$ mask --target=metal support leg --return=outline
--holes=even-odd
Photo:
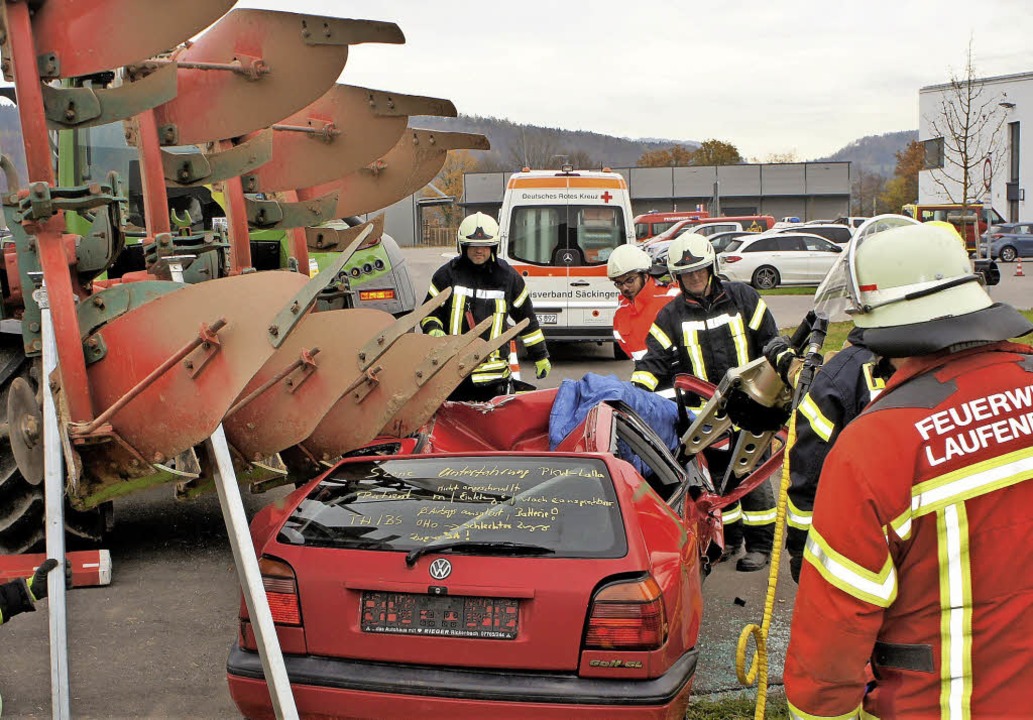
[[[36,292],[41,311],[43,384],[43,405],[45,468],[46,556],[58,560],[58,567],[51,571],[48,580],[52,713],[54,720],[67,720],[71,718],[68,658],[66,598],[64,563],[65,559],[65,542],[63,512],[64,506],[64,479],[63,452],[55,404],[49,381],[50,376],[57,364],[57,346],[46,289],[45,286]]]
[[[248,612],[252,622],[264,674],[276,717],[281,720],[295,720],[299,717],[292,694],[284,661],[263,584],[229,450],[221,423],[207,442],[218,465],[214,478]]]

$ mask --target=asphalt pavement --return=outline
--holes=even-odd
[[[174,501],[171,488],[159,488],[116,503],[116,527],[107,544],[113,559],[113,583],[108,587],[73,590],[68,596],[72,713],[77,718],[237,718],[225,681],[225,660],[237,628],[239,588],[217,498],[209,496],[188,502]],[[704,617],[696,695],[738,689],[734,668],[736,643],[744,625],[761,622],[768,573],[737,573],[732,562],[718,565],[704,584]],[[0,692],[4,699],[4,718],[45,718],[50,716],[46,600],[38,612],[17,617],[0,629],[3,659],[0,663]],[[630,378],[632,362],[613,360],[610,345],[582,343],[552,347],[554,370],[542,387],[556,386],[565,378],[581,378],[587,371]],[[784,566],[780,575],[770,634],[772,683],[780,683],[795,588]],[[1002,265],[1002,284],[990,290],[993,297],[1027,309],[1033,302],[1033,279],[1014,277],[1015,265]],[[407,250],[415,287],[422,292],[448,248]],[[767,301],[781,327],[795,326],[810,307],[810,296],[768,296]],[[284,488],[260,496],[244,495],[248,514],[286,494]]]

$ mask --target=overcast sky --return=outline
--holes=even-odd
[[[664,0],[318,0],[244,0],[237,5],[396,22],[407,37],[406,45],[363,45],[354,47],[340,81],[380,89],[450,98],[461,113],[506,118],[515,122],[593,131],[620,136],[700,140],[715,138],[734,143],[747,158],[794,151],[804,160],[823,156],[862,136],[918,127],[918,88],[947,81],[952,72],[963,72],[967,43],[972,39],[977,74],[984,76],[1033,71],[1033,17],[1030,0],[846,0],[713,0],[709,2]]]

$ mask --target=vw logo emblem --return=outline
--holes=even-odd
[[[443,580],[451,574],[452,568],[451,563],[446,559],[440,558],[433,561],[429,568],[429,573],[432,578],[436,580]]]

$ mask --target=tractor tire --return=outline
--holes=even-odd
[[[39,361],[26,358],[17,347],[5,342],[0,348],[0,422],[9,428],[0,438],[0,554],[16,554],[43,551],[45,546],[45,514],[44,481],[30,482],[19,469],[14,453],[8,415],[8,399],[13,384],[19,378],[28,383],[35,395],[39,396],[39,377],[41,373]],[[92,510],[80,511],[73,509],[66,500],[64,512],[69,547],[90,547],[99,543],[108,524],[107,518],[110,514],[110,503]]]

